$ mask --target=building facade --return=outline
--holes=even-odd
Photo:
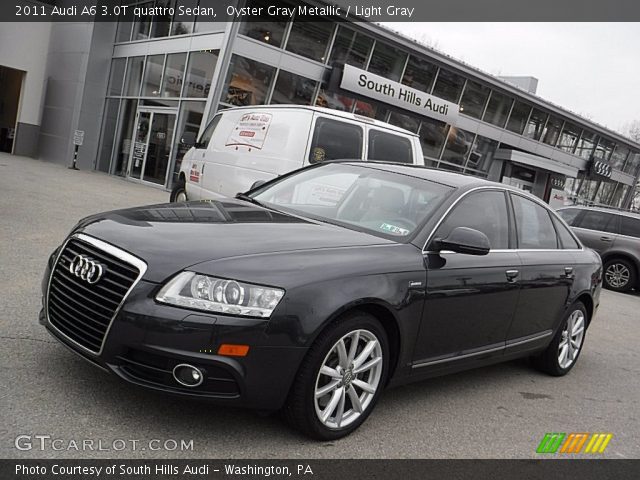
[[[67,163],[73,155],[73,132],[84,131],[84,141],[78,152],[79,168],[91,168],[170,189],[178,174],[180,159],[215,112],[234,106],[277,104],[318,105],[386,121],[419,134],[427,166],[475,175],[514,185],[537,195],[554,206],[575,203],[629,208],[640,170],[640,145],[618,134],[501,79],[499,79],[375,24],[360,22],[310,22],[265,16],[249,22],[203,22],[198,17],[124,19],[118,23],[53,24],[50,35],[47,85],[39,131],[38,157]],[[369,78],[382,78],[391,90],[413,89],[455,107],[456,113],[448,121],[426,109],[420,112],[397,99],[380,100],[380,96],[349,87],[344,80],[346,69]],[[248,6],[266,6],[274,3],[264,0],[240,0]],[[180,1],[197,6],[198,0]]]

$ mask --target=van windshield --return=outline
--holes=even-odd
[[[411,236],[433,212],[453,188],[416,177],[365,166],[331,163],[301,171],[256,191],[250,196],[265,206],[370,233],[385,237],[402,238]]]

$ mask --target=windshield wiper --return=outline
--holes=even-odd
[[[261,202],[250,196],[244,193],[240,193],[236,194],[235,198],[238,199],[266,208]]]

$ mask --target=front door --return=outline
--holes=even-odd
[[[172,150],[176,116],[176,111],[140,108],[138,112],[135,124],[134,141],[131,148],[128,176],[134,179],[161,185],[166,185]]]

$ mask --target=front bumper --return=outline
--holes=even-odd
[[[156,303],[154,299],[159,285],[141,280],[132,291],[113,321],[99,355],[88,352],[63,335],[48,320],[44,307],[40,314],[40,321],[55,338],[93,364],[115,374],[127,382],[150,389],[183,396],[204,399],[220,404],[268,410],[276,410],[283,405],[298,368],[307,350],[288,342],[286,334],[280,330],[278,334],[270,334],[269,321],[262,319],[248,319],[195,312]],[[172,373],[174,366],[184,363],[191,364],[204,372],[205,380],[199,387],[184,387],[174,379]],[[244,357],[230,357],[217,355],[218,347],[224,343],[250,345],[249,353]]]

